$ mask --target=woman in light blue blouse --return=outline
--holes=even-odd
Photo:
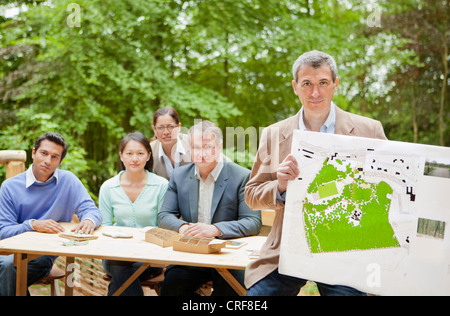
[[[99,208],[103,216],[103,225],[123,226],[140,228],[157,225],[157,214],[164,200],[168,185],[167,180],[151,172],[153,163],[152,151],[149,141],[142,133],[137,132],[129,134],[122,139],[119,146],[119,152],[122,170],[114,177],[104,182],[100,189],[99,202]],[[112,277],[107,294],[111,295],[143,264],[136,262],[128,262],[108,260],[104,260],[103,265],[106,272]],[[139,281],[147,280],[162,273],[162,269],[149,267],[122,295],[135,296],[144,295]]]

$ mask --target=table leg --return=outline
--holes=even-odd
[[[14,255],[15,264],[17,272],[16,273],[16,296],[27,296],[27,284],[28,262],[28,258],[27,254],[20,254],[20,253]]]
[[[223,268],[216,268],[216,269],[219,273],[232,288],[236,291],[239,296],[245,296],[247,291],[246,290],[234,277],[227,269]]]
[[[74,282],[74,273],[75,268],[74,264],[75,258],[73,257],[66,257],[65,279],[65,296],[73,296]]]
[[[136,270],[134,274],[112,295],[115,296],[119,296],[136,280],[150,265],[149,263],[145,263],[137,270]]]

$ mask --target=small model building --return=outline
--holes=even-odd
[[[177,240],[173,242],[173,250],[178,251],[204,254],[217,253],[221,251],[221,249],[225,247],[228,242],[219,240],[212,238],[196,237],[184,236]]]
[[[152,228],[145,233],[145,240],[148,242],[153,243],[162,247],[171,247],[173,244],[173,242],[181,238],[182,235],[174,231],[169,230],[155,227],[156,228]]]

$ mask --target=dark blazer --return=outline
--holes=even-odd
[[[259,234],[262,223],[260,211],[254,211],[249,208],[245,201],[244,192],[245,186],[249,178],[250,171],[232,162],[225,160],[223,168],[215,184],[212,201],[211,214],[211,222],[224,234],[218,238],[235,238]],[[192,163],[175,169],[169,184],[165,199],[158,215],[158,226],[162,228],[178,231],[183,224],[198,222],[198,211],[199,181],[194,174],[196,166]]]

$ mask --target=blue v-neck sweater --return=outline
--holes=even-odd
[[[24,232],[33,230],[29,221],[33,219],[37,220],[52,219],[58,222],[71,222],[73,214],[76,214],[80,220],[90,219],[95,223],[96,227],[100,225],[102,221],[102,217],[100,212],[79,179],[69,171],[63,170],[59,170],[58,180],[54,177],[43,183],[35,182],[26,189],[26,171],[3,182],[0,189],[0,239],[8,238]]]

